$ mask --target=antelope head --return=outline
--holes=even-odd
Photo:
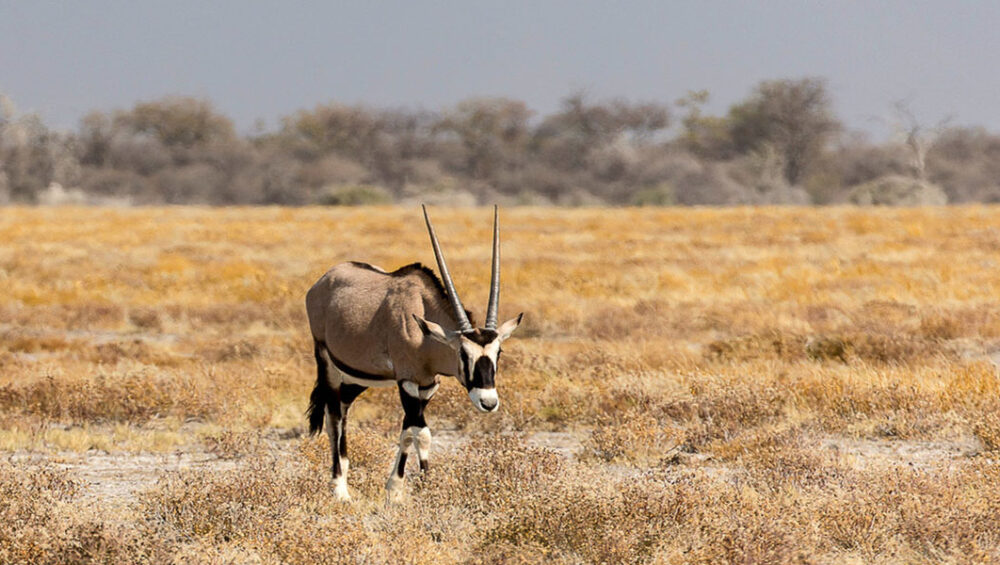
[[[499,302],[500,268],[498,209],[494,206],[494,221],[491,284],[485,324],[483,328],[473,328],[456,291],[425,206],[423,211],[442,280],[459,326],[457,330],[446,330],[438,324],[413,315],[424,335],[448,346],[455,352],[457,365],[456,376],[466,389],[474,407],[482,412],[495,412],[499,406],[496,384],[499,357],[502,350],[501,345],[521,323],[523,313],[499,325],[497,319]]]

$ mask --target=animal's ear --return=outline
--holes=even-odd
[[[503,323],[498,329],[499,339],[502,341],[507,339],[519,325],[521,322],[523,317],[523,313],[521,313],[515,318],[513,318]]]
[[[438,324],[427,320],[413,313],[413,317],[417,323],[421,331],[424,335],[444,344],[453,347],[459,342],[455,333],[446,331]]]

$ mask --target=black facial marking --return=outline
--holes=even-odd
[[[475,369],[472,381],[472,388],[481,388],[486,389],[495,388],[494,378],[495,374],[495,368],[492,361],[486,356],[482,356],[475,362]]]
[[[467,389],[471,389],[471,381],[472,367],[470,359],[464,348],[459,349],[461,365],[460,369],[462,372],[462,381]]]
[[[499,335],[496,330],[486,329],[476,329],[475,331],[464,335],[466,338],[483,347],[495,340]]]

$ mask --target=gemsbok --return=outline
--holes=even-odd
[[[390,272],[365,263],[349,262],[334,266],[310,288],[305,301],[314,343],[318,374],[308,411],[311,435],[323,429],[324,415],[332,453],[332,476],[337,499],[349,499],[347,476],[349,465],[346,441],[346,421],[351,404],[369,387],[397,387],[404,414],[396,455],[385,487],[390,501],[401,495],[408,448],[414,445],[421,471],[427,471],[431,434],[424,417],[424,409],[437,390],[441,376],[454,376],[465,387],[474,407],[482,412],[494,412],[500,407],[495,382],[501,345],[521,323],[523,313],[498,326],[500,263],[498,212],[494,206],[494,222],[491,285],[484,328],[475,328],[456,291],[425,206],[422,210],[442,280],[430,269],[417,262]]]

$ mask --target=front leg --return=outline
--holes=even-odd
[[[429,467],[427,462],[431,440],[431,434],[424,417],[424,410],[430,397],[436,392],[437,384],[427,387],[420,387],[412,381],[400,381],[399,386],[400,399],[404,412],[404,416],[397,454],[386,487],[390,501],[399,499],[402,495],[407,457],[407,451],[411,445],[415,445],[420,464],[421,470],[425,470]]]
[[[428,459],[432,439],[431,432],[425,423],[422,427],[413,429],[414,435],[414,441],[419,461],[421,471],[426,472],[429,470]],[[421,412],[425,409],[429,401],[437,391],[438,385],[436,381],[433,385],[425,387],[423,386],[419,387],[418,394],[421,404]]]

